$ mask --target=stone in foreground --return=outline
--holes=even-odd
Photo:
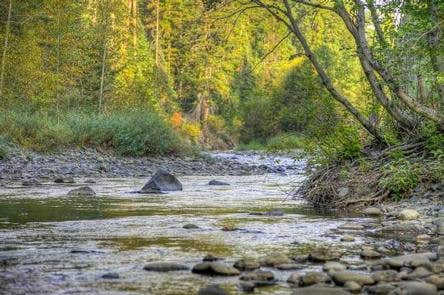
[[[401,211],[400,211],[398,215],[398,218],[402,220],[413,220],[418,219],[419,215],[419,214],[416,210],[412,209],[405,209]]]
[[[401,282],[399,285],[398,290],[399,288],[399,293],[394,293],[397,294],[408,294],[433,295],[438,294],[437,287],[434,285],[427,283],[420,282],[416,281],[407,281],[405,282]]]
[[[142,188],[138,193],[159,193],[171,191],[182,191],[182,185],[178,179],[173,175],[163,169],[159,169],[152,177]]]
[[[68,192],[67,196],[93,196],[96,194],[94,190],[87,186],[83,186],[72,190]]]
[[[188,267],[185,265],[175,263],[171,262],[157,262],[155,263],[151,263],[144,266],[144,270],[148,271],[163,272],[177,271],[184,270],[188,270]]]

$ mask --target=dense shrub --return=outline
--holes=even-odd
[[[17,111],[4,113],[0,117],[0,132],[14,143],[34,150],[47,152],[71,145],[76,145],[81,147],[88,146],[98,147],[112,150],[119,154],[136,156],[169,154],[187,152],[187,146],[183,141],[161,117],[154,113],[138,111],[123,113],[106,114],[100,115],[89,113],[69,113],[62,116],[58,119],[53,115],[42,113]]]
[[[384,188],[390,191],[395,199],[400,199],[405,195],[411,192],[417,185],[419,183],[421,170],[420,172],[419,167],[411,163],[405,159],[401,159],[391,162],[390,164],[383,168],[384,177],[382,178],[381,183]]]
[[[0,160],[4,159],[8,156],[9,150],[10,149],[8,141],[3,137],[0,137]]]

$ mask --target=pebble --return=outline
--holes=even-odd
[[[300,282],[299,281],[300,286],[309,286],[320,283],[325,283],[330,281],[331,280],[329,276],[326,274],[322,272],[307,272],[306,274],[301,277]]]
[[[380,270],[382,271],[377,271],[372,273],[371,275],[373,279],[377,282],[393,282],[398,280],[398,272],[397,272],[393,270]]]
[[[340,241],[345,242],[351,242],[355,241],[355,238],[353,236],[349,235],[343,235],[340,240]]]
[[[361,291],[362,287],[361,285],[353,281],[349,281],[344,284],[344,288],[352,293],[357,293]]]
[[[368,207],[370,208],[366,208],[363,212],[366,216],[373,216],[373,217],[377,216],[381,216],[382,214],[382,210],[378,208],[374,207]]]
[[[398,214],[398,218],[402,220],[413,220],[418,219],[420,215],[416,210],[410,209],[402,209]]]
[[[291,259],[286,255],[282,253],[275,253],[266,256],[260,260],[260,264],[264,266],[275,267],[282,264],[289,264],[291,263]]]
[[[364,259],[376,259],[381,257],[382,255],[378,252],[372,249],[370,249],[366,248],[362,250],[360,254],[360,257]]]
[[[239,270],[235,268],[232,266],[219,262],[203,262],[198,264],[197,264],[192,268],[192,272],[201,274],[210,275],[235,276],[240,274]]]
[[[332,261],[325,263],[323,267],[323,270],[327,272],[334,272],[339,271],[346,270],[346,266],[343,264],[338,262]]]
[[[260,268],[260,265],[258,261],[252,258],[244,258],[246,259],[241,259],[235,262],[233,266],[237,269],[243,271],[248,270],[252,270]]]
[[[375,283],[374,279],[368,274],[351,271],[346,270],[332,273],[332,277],[335,282],[339,285],[343,285],[347,282],[349,281],[353,281],[359,284],[364,285],[370,285]]]

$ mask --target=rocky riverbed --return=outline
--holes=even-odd
[[[91,149],[72,149],[53,154],[42,154],[20,149],[12,150],[6,160],[0,160],[0,182],[19,180],[36,182],[59,178],[104,177],[148,177],[161,168],[178,175],[262,175],[268,173],[293,173],[300,170],[303,160],[295,160],[287,156],[268,155],[256,152],[228,153],[203,153],[199,155],[184,157],[171,156],[155,157],[141,157],[137,158],[117,156],[112,154]]]
[[[293,189],[304,181],[305,162],[282,156],[276,157],[250,153],[216,153],[211,158],[176,160],[144,159],[118,159],[106,155],[107,160],[87,160],[98,155],[92,151],[71,151],[65,155],[24,157],[16,156],[1,164],[3,183],[0,192],[0,294],[58,294],[62,293],[105,294],[272,294],[444,294],[444,224],[442,192],[438,190],[403,202],[376,206],[357,213],[317,212],[308,207],[303,200],[291,198]],[[135,194],[144,184],[158,166],[175,171],[183,185],[183,190],[164,194]],[[202,163],[199,170],[186,168],[195,161]],[[15,163],[20,163],[21,171],[10,173]],[[79,193],[78,188],[89,186],[88,194]],[[224,183],[230,185],[208,185],[214,180]],[[103,162],[108,169],[96,170]],[[52,171],[38,172],[44,168]]]

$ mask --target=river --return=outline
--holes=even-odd
[[[190,270],[158,273],[143,270],[143,266],[150,262],[168,261],[181,263],[191,267],[208,254],[220,257],[227,263],[232,263],[239,258],[248,257],[256,258],[278,252],[293,255],[304,253],[314,245],[325,244],[330,245],[341,244],[339,236],[331,231],[346,222],[364,220],[347,217],[339,217],[332,214],[319,214],[310,209],[299,199],[293,199],[291,193],[304,179],[305,161],[282,157],[272,157],[274,164],[287,169],[275,169],[278,173],[242,176],[191,176],[179,177],[185,190],[161,195],[141,195],[131,193],[143,186],[147,178],[103,178],[90,185],[98,194],[93,197],[69,197],[65,194],[71,189],[81,184],[84,179],[79,179],[76,184],[61,184],[47,183],[35,187],[7,186],[0,189],[0,292],[10,294],[195,294],[199,288],[210,283],[220,283],[235,294],[240,293],[238,277],[213,277],[193,274]],[[272,269],[279,281],[276,285],[257,289],[256,294],[292,294],[286,279],[292,271],[283,271]],[[254,155],[219,153],[213,157],[233,157],[253,165],[270,164],[270,157],[260,157]],[[230,186],[209,186],[208,182],[213,179],[229,182]],[[304,270],[319,269],[318,265],[306,265]],[[182,228],[186,224],[194,224],[199,228],[189,229]],[[113,279],[106,279],[101,276],[112,273]],[[358,245],[363,241],[358,238],[352,243]]]

